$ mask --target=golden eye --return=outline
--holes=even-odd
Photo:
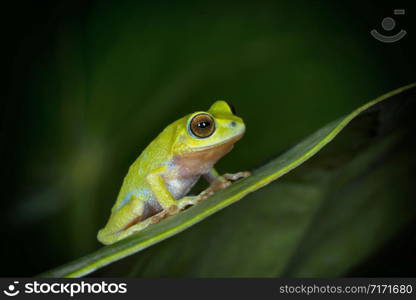
[[[190,131],[197,137],[201,138],[205,138],[210,136],[214,133],[215,129],[215,121],[210,115],[203,113],[200,114],[196,115],[191,119],[189,127]]]

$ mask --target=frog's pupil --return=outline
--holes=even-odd
[[[200,122],[198,125],[199,128],[205,128],[211,125],[210,124],[209,122]]]

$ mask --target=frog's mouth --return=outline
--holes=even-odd
[[[208,165],[212,166],[222,157],[232,150],[234,143],[242,137],[243,133],[236,136],[230,138],[220,143],[213,146],[206,147],[195,149],[192,151],[179,156],[175,157],[175,164],[179,165],[189,170],[198,169],[204,166]]]
[[[231,150],[233,146],[233,144],[242,138],[244,134],[244,132],[241,133],[233,137],[226,139],[220,143],[216,143],[218,144],[208,146],[195,148],[192,152],[196,152],[208,150],[216,148],[222,148],[225,146],[231,146]]]

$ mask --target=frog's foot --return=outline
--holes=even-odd
[[[216,192],[229,186],[232,184],[232,181],[235,181],[241,178],[243,178],[247,177],[251,175],[251,173],[247,171],[243,171],[245,172],[240,172],[232,174],[231,173],[227,173],[221,176],[216,180],[212,182],[208,188],[199,194],[199,197],[201,197],[201,200],[204,200],[211,196]]]
[[[106,244],[111,244],[127,237],[135,233],[139,232],[143,230],[152,224],[159,222],[153,219],[156,215],[152,217],[150,217],[140,222],[129,227],[125,230],[117,232],[114,236],[109,235],[105,237],[102,233],[99,239],[102,243]],[[99,234],[100,236],[100,231]]]
[[[223,177],[220,177],[221,179],[214,181],[210,184],[210,186],[199,194],[199,198],[200,196],[202,201],[208,198],[213,195],[213,194],[219,190],[223,189],[231,185],[232,182],[228,180]]]
[[[176,214],[181,210],[179,206],[177,205],[173,205],[168,208],[152,216],[145,220],[145,221],[149,220],[150,224],[154,224],[159,222],[163,219]]]
[[[143,221],[141,222],[144,223],[149,223],[145,226],[147,226],[150,224],[154,224],[159,222],[163,219],[176,214],[187,207],[190,206],[194,205],[200,201],[202,199],[198,196],[188,196],[178,200],[176,205],[173,205],[162,211],[150,217]]]
[[[233,181],[250,176],[250,172],[239,172],[234,174],[227,173],[222,176],[218,177],[218,180],[213,181],[209,187],[196,196],[190,196],[184,197],[178,200],[176,205],[170,207],[145,220],[152,224],[157,223],[166,217],[174,215],[188,207],[197,204],[197,203],[206,199],[211,196],[217,191],[225,188],[231,185]]]

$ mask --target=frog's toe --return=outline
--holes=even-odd
[[[201,199],[200,195],[196,196],[188,196],[183,198],[178,201],[178,206],[179,210],[182,210],[189,206],[193,206],[194,205],[200,201],[201,201]]]
[[[202,192],[201,192],[200,196],[201,200],[204,200],[208,198],[214,194],[216,192],[212,189],[208,189],[206,190]]]
[[[168,209],[164,210],[154,215],[145,221],[149,220],[150,224],[155,224],[159,222],[163,219],[167,217],[176,213],[178,209],[177,206],[172,206]]]
[[[224,178],[228,180],[234,181],[237,180],[241,178],[245,178],[251,175],[252,174],[248,171],[242,171],[244,172],[233,173],[235,174],[229,173],[227,173],[223,175]]]

